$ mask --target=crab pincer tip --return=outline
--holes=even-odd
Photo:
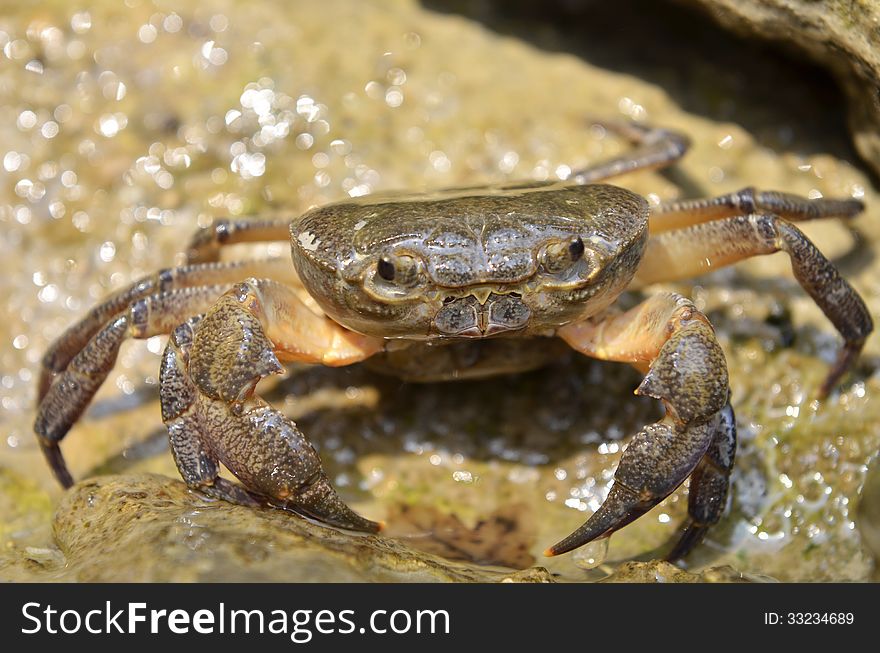
[[[545,554],[551,557],[568,552],[597,540],[609,537],[616,531],[639,517],[659,502],[662,498],[656,498],[646,502],[631,490],[619,483],[614,483],[608,495],[603,503],[599,508],[583,525],[561,541],[548,548]]]
[[[342,529],[370,533],[378,533],[382,527],[382,523],[369,520],[357,514],[343,502],[323,472],[320,477],[291,501],[294,506],[322,523]]]
[[[603,539],[610,536],[611,532],[591,532],[582,527],[561,541],[547,548],[544,552],[544,556],[549,557],[553,557],[567,553],[596,540]]]

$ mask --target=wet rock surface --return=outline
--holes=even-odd
[[[332,530],[276,510],[252,510],[225,505],[187,490],[181,482],[157,475],[136,474],[121,476],[105,476],[82,482],[72,489],[58,507],[54,521],[54,536],[58,549],[29,550],[34,578],[86,582],[226,582],[248,581],[307,582],[554,582],[558,580],[541,566],[515,570],[480,564],[459,563],[410,548],[406,543],[383,537],[354,535]],[[700,582],[746,582],[762,579],[743,575],[730,567],[710,568],[694,574],[663,562],[626,562],[605,577],[603,582],[673,583]]]
[[[814,399],[838,343],[832,327],[792,278],[784,256],[767,257],[690,282],[661,286],[691,295],[715,324],[728,361],[740,438],[730,511],[680,573],[657,562],[686,513],[686,487],[613,537],[604,556],[543,558],[542,550],[579,526],[604,498],[623,446],[640,426],[659,417],[656,403],[631,395],[640,377],[630,368],[568,356],[538,372],[473,383],[412,385],[363,369],[298,368],[263,392],[313,439],[340,494],[360,513],[389,522],[385,538],[350,537],[275,511],[251,512],[190,494],[178,480],[159,415],[156,382],[161,339],[129,344],[91,409],[61,445],[81,484],[65,495],[51,479],[31,433],[36,372],[46,344],[108,291],[171,263],[195,227],[221,215],[297,214],[314,205],[371,191],[566,177],[568,170],[624,149],[625,144],[591,125],[591,116],[645,120],[690,134],[694,149],[673,172],[622,177],[619,181],[651,200],[714,195],[755,184],[810,196],[860,196],[869,208],[851,224],[808,224],[805,230],[863,294],[873,315],[880,313],[880,198],[850,147],[834,85],[766,51],[753,52],[706,20],[695,30],[677,14],[633,12],[631,3],[598,4],[632,16],[568,27],[512,8],[501,17],[452,14],[453,5],[327,1],[290,8],[278,3],[208,1],[192,12],[161,0],[152,3],[94,4],[86,13],[48,2],[38,15],[23,5],[0,13],[0,38],[5,41],[0,133],[5,146],[0,177],[0,273],[7,281],[0,347],[0,576],[5,579],[120,580],[126,579],[493,580],[711,579],[866,580],[876,564],[853,511],[880,443],[879,338],[870,339],[862,363],[827,401]]]
[[[707,569],[697,573],[689,572],[669,563],[661,561],[651,561],[649,562],[629,562],[621,564],[615,571],[600,582],[617,583],[732,583],[749,582],[766,582],[772,579],[744,574],[728,566]]]
[[[859,501],[856,520],[864,545],[873,553],[875,560],[880,561],[880,457],[873,462],[867,474]],[[880,581],[880,566],[876,566],[874,570],[874,581]]]
[[[544,569],[531,569],[520,572],[462,565],[416,551],[393,539],[345,534],[275,510],[249,510],[206,499],[190,491],[179,481],[156,475],[137,474],[122,476],[105,476],[81,483],[66,496],[56,512],[54,531],[57,544],[66,561],[65,577],[78,581],[179,582],[201,581],[350,582],[547,582],[552,579]]]
[[[689,4],[700,7],[721,24],[740,33],[773,41],[809,56],[832,72],[845,91],[849,104],[849,119],[855,145],[875,174],[880,174],[880,43],[877,26],[880,21],[880,6],[871,2],[849,2],[844,0],[685,0]]]

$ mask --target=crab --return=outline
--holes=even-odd
[[[725,356],[705,315],[687,297],[667,292],[655,294],[625,311],[617,300],[626,291],[694,276],[755,256],[786,252],[797,280],[840,333],[844,343],[817,394],[826,396],[855,362],[874,324],[861,297],[793,222],[856,215],[864,208],[856,199],[812,199],[749,188],[710,199],[675,201],[651,207],[644,197],[604,181],[623,173],[672,165],[690,145],[684,134],[636,123],[608,125],[632,143],[631,151],[573,173],[567,181],[453,189],[432,194],[363,197],[313,209],[292,220],[222,219],[197,232],[188,248],[188,264],[159,271],[112,295],[61,335],[42,358],[35,431],[49,465],[62,486],[74,483],[58,446],[113,367],[122,341],[170,334],[160,362],[160,403],[174,461],[190,489],[240,505],[279,507],[342,529],[377,533],[382,525],[358,515],[343,502],[331,484],[314,447],[294,422],[254,392],[261,378],[282,372],[286,361],[341,367],[364,361],[413,381],[451,380],[522,371],[548,363],[565,345],[591,358],[628,363],[646,375],[635,393],[661,400],[666,412],[658,422],[643,427],[626,446],[605,501],[578,530],[546,550],[556,556],[610,535],[647,512],[689,478],[688,517],[667,558],[678,561],[690,552],[725,512],[736,447],[736,421],[731,405]],[[290,240],[293,266],[284,258],[222,262],[221,250],[235,243]],[[221,463],[241,484],[220,476]]]

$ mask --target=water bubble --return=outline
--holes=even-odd
[[[394,108],[399,107],[403,102],[404,98],[403,94],[399,88],[395,86],[390,88],[386,91],[385,98],[386,103],[389,107]]]
[[[101,246],[99,250],[99,255],[102,261],[107,262],[112,261],[115,256],[116,252],[116,248],[115,244],[111,241],[105,241]]]
[[[226,30],[228,26],[228,18],[224,15],[218,14],[211,17],[209,21],[209,25],[211,29],[215,32],[221,32]]]
[[[231,163],[231,167],[232,171],[240,174],[242,178],[247,179],[262,176],[266,168],[266,159],[265,155],[259,152],[255,153],[249,153],[246,152],[235,155]]]
[[[499,162],[498,167],[500,171],[506,174],[510,174],[519,162],[519,155],[513,151],[509,151],[504,154]]]
[[[156,174],[154,178],[157,185],[161,188],[166,190],[170,189],[173,185],[174,181],[173,175],[166,170],[161,170]]]
[[[448,172],[451,168],[451,162],[445,153],[439,150],[434,150],[429,155],[429,161],[434,169],[439,172]]]
[[[406,81],[407,77],[405,71],[399,68],[393,68],[388,71],[386,77],[388,81],[391,85],[399,86],[403,85]]]
[[[226,50],[222,48],[214,47],[211,51],[208,57],[209,62],[213,65],[218,66],[225,64],[228,59],[228,54]]]
[[[58,134],[59,130],[59,126],[56,122],[52,121],[46,121],[41,128],[40,132],[43,137],[47,139],[54,138]]]
[[[373,99],[380,99],[383,95],[383,91],[382,87],[378,82],[374,81],[370,81],[365,85],[364,90],[367,96]]]
[[[138,33],[138,39],[142,42],[146,44],[152,43],[156,39],[157,35],[157,30],[153,25],[149,24],[144,24],[139,28]]]
[[[404,35],[404,42],[407,48],[414,50],[419,48],[421,44],[421,38],[419,34],[415,32],[409,32]]]
[[[25,110],[18,116],[17,123],[19,129],[24,130],[32,129],[36,125],[37,117],[33,111]]]
[[[323,152],[319,152],[312,156],[312,162],[313,166],[320,169],[329,166],[329,156]]]
[[[22,156],[18,153],[14,151],[11,151],[6,153],[3,160],[3,166],[7,172],[13,172],[19,169],[22,161]]]
[[[166,32],[171,33],[175,33],[179,31],[182,27],[183,22],[180,16],[175,13],[172,13],[165,17],[163,21],[163,27]]]
[[[56,201],[49,204],[49,211],[51,216],[55,219],[60,219],[65,215],[66,211],[65,205],[62,202]]]
[[[91,17],[88,12],[80,12],[73,15],[70,22],[71,23],[71,27],[75,33],[82,34],[88,31],[92,27]]]
[[[14,190],[16,194],[20,197],[26,197],[30,191],[33,185],[32,181],[28,179],[23,179],[16,183]]]
[[[38,300],[43,303],[52,303],[57,299],[59,294],[58,287],[54,284],[48,284],[38,292]]]
[[[114,114],[104,114],[99,118],[96,131],[107,138],[111,138],[117,135],[127,124],[127,120],[123,114],[118,113]]]

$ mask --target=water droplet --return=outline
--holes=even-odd
[[[594,541],[578,549],[572,554],[572,558],[576,566],[582,569],[589,570],[596,568],[603,563],[607,556],[610,540],[610,536]]]

